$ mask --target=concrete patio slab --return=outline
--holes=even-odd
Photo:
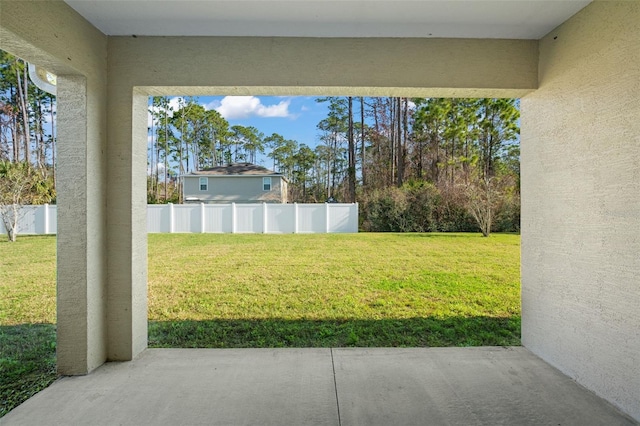
[[[336,377],[336,384],[342,426],[359,425],[620,425],[636,424],[613,407],[541,360],[523,347],[477,347],[471,348],[345,349],[333,349]]]
[[[613,407],[539,359],[524,348],[481,347],[477,348],[456,348],[226,349],[149,349],[131,363],[107,363],[90,375],[62,378],[0,420],[1,425],[330,425],[630,425],[636,423]]]
[[[108,363],[86,376],[65,377],[29,400],[0,420],[1,425],[300,425],[338,425],[337,407],[330,349],[152,349],[144,351],[135,361],[124,363]]]

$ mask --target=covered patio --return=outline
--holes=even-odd
[[[202,349],[148,349],[133,361],[105,364],[89,375],[65,377],[14,410],[1,421],[7,425],[46,424],[129,425],[431,425],[635,425],[634,421],[606,402],[547,364],[524,348],[483,347],[479,348],[404,348]]]
[[[1,420],[8,424],[269,424],[545,424],[632,424],[640,419],[640,125],[640,1],[373,2],[268,1],[262,2],[112,2],[0,0],[0,48],[58,75],[58,316],[58,372],[66,376]],[[522,265],[522,348],[221,350],[147,350],[147,290],[146,163],[148,95],[320,95],[454,97],[521,97]]]

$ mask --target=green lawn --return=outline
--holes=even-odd
[[[149,234],[149,344],[153,347],[277,347],[518,345],[520,332],[519,251],[520,238],[516,235],[492,235],[489,239],[473,234],[360,234],[283,235]],[[1,415],[31,393],[47,385],[54,378],[55,342],[55,237],[19,237],[16,244],[0,242],[0,349]]]
[[[55,369],[55,271],[56,241],[55,236],[43,236],[39,237],[19,236],[17,243],[8,243],[5,238],[0,239],[0,417],[19,404],[50,384],[56,378]]]
[[[184,235],[154,234],[149,236],[149,290],[150,346],[159,347],[416,346],[519,345],[520,313],[519,282],[519,235],[494,235],[488,239],[472,234],[362,234],[281,235]]]

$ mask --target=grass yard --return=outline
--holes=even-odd
[[[17,243],[8,243],[5,238],[0,239],[0,417],[22,402],[54,381],[56,377],[55,332],[55,276],[56,236],[19,236]]]
[[[519,235],[492,235],[489,239],[473,234],[361,234],[282,235],[253,235],[153,234],[149,236],[149,291],[150,347],[328,347],[351,346],[449,346],[520,345]]]
[[[519,235],[493,235],[487,239],[475,234],[362,234],[279,235],[149,234],[149,346],[154,347],[285,347],[520,345]],[[55,236],[28,237],[21,236],[15,244],[0,241],[0,416],[55,379]]]

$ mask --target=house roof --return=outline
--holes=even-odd
[[[282,174],[275,172],[264,167],[249,163],[234,163],[227,165],[208,168],[187,174],[184,176],[282,176]]]

